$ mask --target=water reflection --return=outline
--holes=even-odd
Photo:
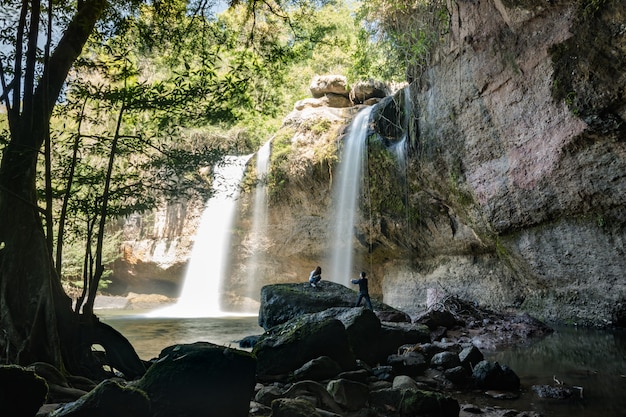
[[[547,417],[603,417],[626,416],[626,332],[614,332],[599,330],[563,327],[557,328],[555,333],[534,344],[499,352],[484,352],[487,358],[509,366],[519,375],[522,385],[522,395],[517,400],[496,400],[487,397],[481,392],[453,394],[460,402],[538,412]],[[142,359],[149,359],[157,356],[163,348],[176,344],[206,341],[220,345],[238,348],[237,341],[246,336],[262,334],[263,330],[257,323],[257,317],[173,318],[149,318],[118,313],[99,313],[102,320],[112,326],[129,339]],[[582,386],[584,390],[582,399],[561,401],[540,399],[531,391],[531,386],[543,384],[554,385],[553,377],[570,385]]]
[[[263,333],[263,329],[259,326],[257,316],[218,317],[212,318],[151,318],[119,314],[99,313],[101,320],[110,325],[124,335],[132,344],[140,357],[147,360],[158,356],[162,349],[171,345],[204,341],[220,345],[233,347],[239,349],[237,341],[249,335],[257,335]]]
[[[523,391],[521,397],[516,400],[502,400],[496,404],[503,407],[539,412],[548,417],[626,416],[626,349],[626,333],[567,327],[557,327],[556,332],[533,345],[515,348],[500,352],[486,354],[487,358],[509,366],[517,373],[521,380]],[[532,385],[555,385],[554,378],[566,384],[583,387],[583,398],[567,400],[547,400],[538,398],[531,390]],[[466,400],[478,404],[494,404],[494,399],[487,399],[480,394],[466,396]]]

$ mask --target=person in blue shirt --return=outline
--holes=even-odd
[[[311,271],[309,279],[310,285],[313,287],[317,287],[317,285],[321,279],[321,276],[322,270],[320,266],[316,266],[315,270]]]
[[[351,280],[352,284],[359,284],[359,290],[357,299],[355,307],[358,307],[363,299],[365,300],[366,306],[368,309],[373,310],[369,294],[368,287],[368,281],[366,272],[361,272],[359,278],[360,279]]]

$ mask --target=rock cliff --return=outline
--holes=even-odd
[[[359,270],[368,270],[372,296],[410,313],[424,308],[427,288],[435,287],[492,308],[517,308],[548,320],[592,324],[622,324],[626,322],[626,258],[624,254],[626,231],[626,5],[622,1],[586,2],[523,0],[460,0],[449,3],[450,28],[427,70],[408,87],[376,103],[369,139],[364,184],[354,236],[355,277]],[[332,191],[342,139],[351,118],[360,109],[335,82],[332,93],[298,103],[271,144],[267,227],[261,244],[250,235],[256,172],[250,169],[236,227],[228,292],[236,293],[253,281],[253,296],[264,284],[306,281],[310,270],[327,262],[332,213]],[[407,156],[400,165],[391,149],[403,145]]]

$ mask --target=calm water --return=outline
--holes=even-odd
[[[530,410],[541,413],[547,417],[626,417],[626,332],[618,332],[568,327],[557,327],[555,333],[530,346],[515,348],[501,352],[485,354],[488,359],[507,365],[517,373],[522,383],[522,395],[517,400],[500,400],[494,403],[493,399],[486,400],[481,394],[470,395],[463,397],[469,402],[477,404],[496,404],[502,407],[520,410]],[[568,400],[547,400],[538,398],[531,390],[531,385],[556,385],[553,378],[573,386],[583,387],[583,398]]]
[[[147,360],[158,356],[162,349],[171,345],[203,341],[239,349],[238,341],[246,336],[263,334],[263,328],[258,325],[258,316],[243,316],[208,318],[148,318],[141,316],[125,314],[121,312],[98,312],[100,319],[122,333],[131,342],[141,359]]]
[[[526,346],[495,353],[484,352],[488,359],[507,365],[517,373],[521,380],[523,388],[520,398],[515,400],[495,400],[477,392],[454,396],[462,402],[542,413],[546,417],[626,417],[626,333],[574,328],[557,328],[555,333],[530,346]],[[206,341],[221,345],[238,348],[237,341],[246,336],[264,333],[258,325],[256,316],[189,319],[161,318],[147,318],[116,312],[112,313],[99,313],[101,319],[125,335],[133,345],[142,359],[149,359],[157,356],[162,349],[173,344]],[[583,399],[558,401],[539,399],[530,389],[531,385],[554,384],[553,377],[568,384],[583,387]]]

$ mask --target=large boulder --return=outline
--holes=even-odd
[[[309,87],[311,93],[314,98],[319,98],[329,94],[335,94],[348,97],[350,91],[346,77],[342,75],[318,75],[313,78]]]
[[[373,408],[381,410],[387,410],[391,409],[398,410],[399,414],[403,416],[426,415],[436,417],[459,417],[460,406],[456,400],[439,393],[419,390],[412,388],[387,388],[370,392],[370,403]]]
[[[147,393],[152,403],[152,417],[189,417],[201,415],[210,415],[214,417],[248,417],[249,402],[254,394],[256,361],[250,353],[205,342],[191,344],[170,346],[162,351],[156,361],[135,385]]]
[[[348,336],[344,325],[338,320],[334,318],[320,319],[311,315],[305,315],[293,319],[266,332],[259,339],[252,352],[257,357],[257,375],[261,378],[287,374],[298,369],[307,362],[321,356],[327,356],[334,360],[344,370],[351,370],[356,368],[356,361],[348,340]]]
[[[473,381],[476,387],[483,389],[488,389],[508,391],[514,391],[520,389],[520,380],[516,373],[506,365],[501,365],[497,362],[483,360],[474,367],[472,374]]]
[[[28,370],[20,366],[14,365],[2,365],[0,368],[0,406],[2,410],[2,415],[18,417],[34,417],[38,410],[45,401],[48,391],[48,387],[44,379],[35,374],[32,370]]]
[[[49,417],[107,417],[111,416],[122,417],[150,417],[150,401],[145,393],[136,388],[121,385],[116,382],[109,380],[105,380],[87,394],[75,401],[65,404],[51,413]]]
[[[259,325],[267,330],[272,327],[304,314],[321,312],[336,307],[353,307],[356,300],[356,292],[340,284],[322,280],[315,289],[307,283],[288,283],[262,286],[259,313]],[[403,316],[406,321],[410,321],[410,317],[404,313],[390,306],[373,299],[372,304],[376,314],[385,313],[393,313],[397,316]]]

